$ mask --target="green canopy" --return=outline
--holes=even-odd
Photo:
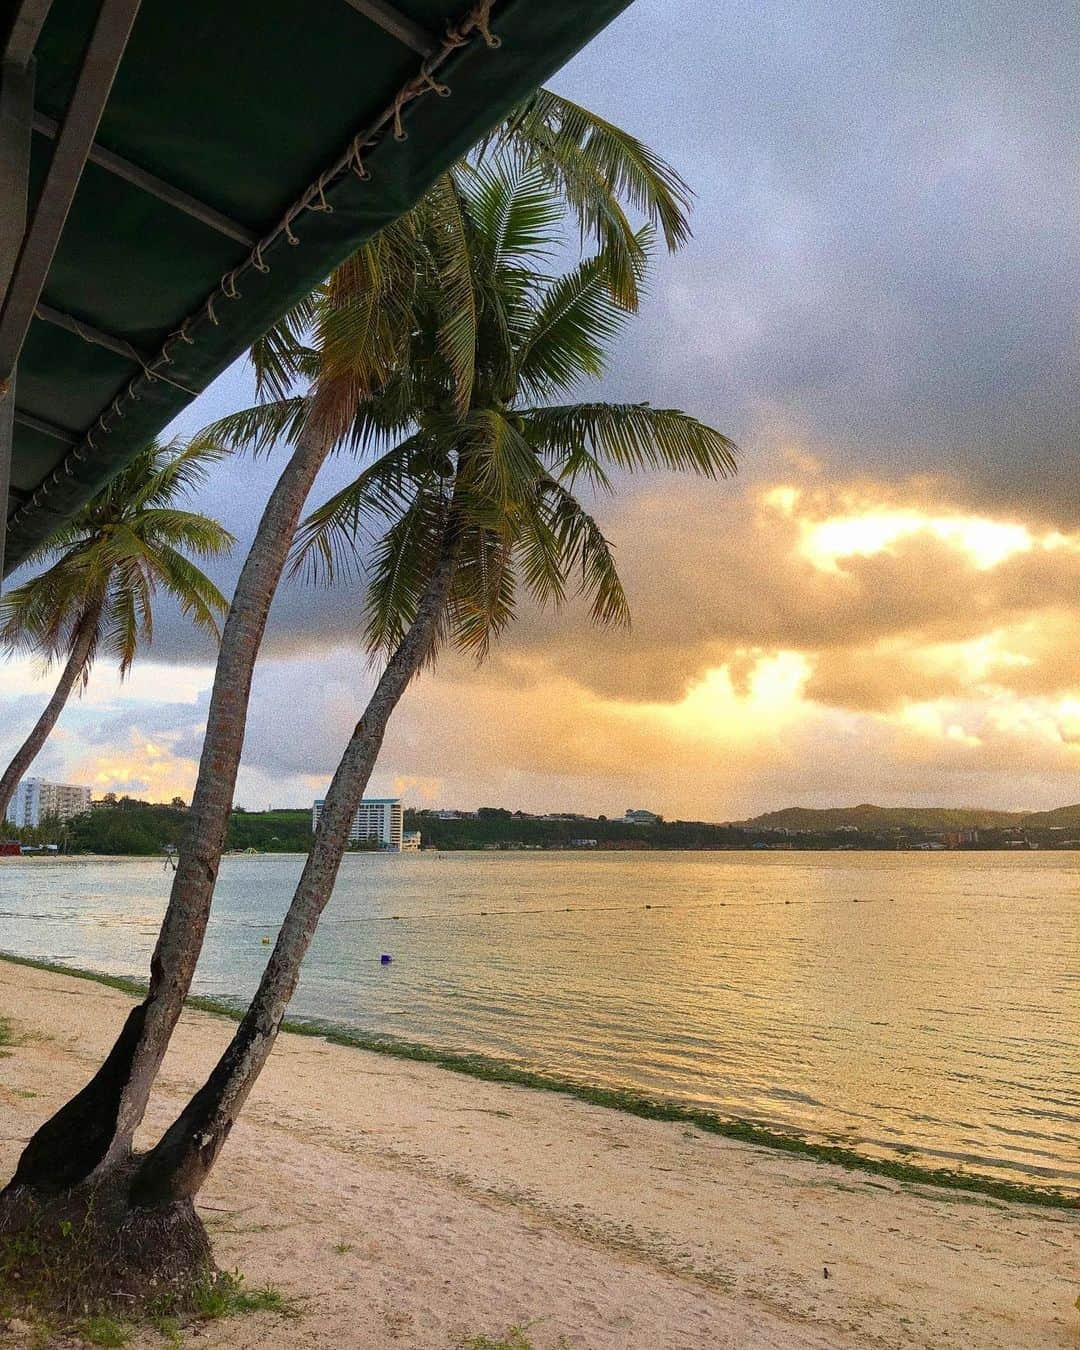
[[[629,0],[394,0],[52,0],[18,0],[6,35],[0,101],[0,365],[0,461],[7,459],[4,426],[13,416],[9,489],[0,463],[0,501],[6,496],[5,572],[26,556],[294,302],[370,235],[414,204],[434,178],[594,35]],[[21,163],[26,211],[17,190]]]

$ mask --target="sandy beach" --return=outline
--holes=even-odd
[[[284,1034],[199,1203],[220,1263],[255,1284],[270,1281],[294,1302],[295,1317],[261,1314],[201,1326],[185,1336],[198,1346],[448,1350],[470,1336],[523,1326],[536,1350],[703,1350],[714,1347],[1070,1347],[1078,1344],[1076,1251],[1079,1215],[955,1192],[907,1186],[524,1088],[481,1082],[441,1068]],[[94,1071],[133,1000],[100,984],[0,962],[0,1011],[14,1021],[19,1042],[0,1059],[0,1163],[6,1177],[31,1130]],[[143,1134],[147,1143],[170,1120],[230,1036],[233,1024],[213,1014],[185,1013],[165,1064]],[[9,1327],[4,1344],[30,1343]],[[162,1343],[147,1333],[138,1346]]]

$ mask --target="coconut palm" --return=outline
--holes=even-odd
[[[208,467],[221,453],[205,443],[183,449],[153,444],[142,451],[64,527],[48,539],[28,560],[46,567],[0,600],[0,643],[9,649],[29,651],[62,668],[52,697],[0,779],[0,820],[17,786],[44,745],[73,690],[86,686],[95,658],[103,654],[118,663],[121,679],[127,674],[140,646],[153,640],[153,601],[160,590],[171,596],[197,628],[218,636],[218,620],[228,607],[224,597],[193,560],[219,556],[231,547],[234,538],[212,518],[177,507],[176,502],[205,480]]]
[[[234,423],[233,438],[261,451],[286,440],[292,452],[261,516],[224,624],[199,769],[168,904],[151,963],[148,997],[133,1009],[104,1065],[86,1086],[37,1131],[22,1154],[11,1189],[50,1194],[67,1192],[86,1181],[119,1197],[131,1173],[132,1140],[190,985],[204,937],[233,799],[253,672],[272,600],[288,559],[307,495],[327,455],[343,443],[362,449],[377,435],[408,439],[414,401],[413,377],[421,332],[429,347],[429,368],[440,367],[453,416],[465,416],[471,406],[472,368],[488,301],[473,284],[472,239],[458,186],[492,152],[541,163],[546,184],[563,193],[584,237],[600,242],[602,289],[626,307],[633,307],[646,240],[628,221],[627,209],[643,213],[673,246],[685,236],[689,193],[680,179],[629,137],[560,98],[520,108],[479,156],[439,180],[418,206],[363,247],[313,296],[302,302],[251,352],[264,406],[249,412],[251,435]],[[204,1239],[189,1200],[169,1209],[181,1256]],[[429,313],[428,296],[438,294],[438,313]]]
[[[626,624],[628,607],[608,540],[574,491],[580,482],[613,491],[614,475],[648,468],[719,477],[734,471],[734,447],[726,437],[682,412],[637,404],[557,401],[603,370],[605,353],[630,313],[611,295],[604,249],[561,277],[544,275],[563,207],[539,167],[495,162],[458,177],[452,185],[467,247],[477,336],[467,386],[462,386],[441,342],[445,294],[433,284],[415,306],[415,325],[393,378],[355,409],[350,438],[358,445],[387,447],[355,480],[309,517],[300,531],[295,563],[326,579],[368,564],[367,648],[387,661],[331,783],[310,854],[256,996],[209,1080],[143,1162],[131,1192],[136,1204],[158,1206],[191,1200],[201,1187],[272,1047],[315,927],[332,891],[352,820],[376,761],[390,716],[413,677],[445,641],[481,656],[512,619],[522,592],[541,605],[559,605],[576,586],[599,624]],[[288,398],[215,423],[211,436],[249,445],[290,416]],[[635,286],[640,285],[648,241],[642,233],[634,260]]]

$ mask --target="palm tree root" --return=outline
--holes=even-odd
[[[107,1313],[133,1319],[163,1314],[182,1315],[193,1306],[194,1296],[216,1277],[209,1236],[190,1199],[155,1208],[138,1208],[131,1203],[130,1188],[139,1161],[133,1158],[92,1181],[52,1196],[14,1183],[0,1194],[0,1302],[6,1313],[17,1311],[39,1317],[75,1317]]]

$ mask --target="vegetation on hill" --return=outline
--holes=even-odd
[[[790,807],[770,812],[736,823],[744,829],[823,832],[853,827],[863,830],[915,829],[933,831],[1006,828],[1030,821],[1032,813],[1000,811],[982,808],[890,807],[862,804],[854,807],[814,808]],[[1080,819],[1080,808],[1063,808],[1076,810]]]
[[[312,833],[312,810],[297,808],[250,812],[235,808],[230,819],[227,837],[227,848],[244,850],[253,847],[261,852],[307,852],[311,845]]]
[[[654,824],[631,824],[602,816],[537,817],[501,808],[483,808],[474,815],[441,818],[436,812],[406,810],[403,828],[421,833],[424,846],[445,850],[524,849],[676,850],[777,848],[820,849],[836,848],[887,849],[944,839],[957,843],[960,832],[977,831],[977,838],[964,839],[963,847],[1004,848],[1028,842],[1044,847],[1062,846],[1080,838],[1080,804],[1037,813],[1005,812],[973,809],[860,807],[824,809],[788,808],[736,824],[660,820]],[[4,828],[2,837],[30,844],[58,843],[67,853],[155,856],[179,844],[188,807],[179,797],[164,805],[121,796],[96,805],[91,812],[67,822],[47,821],[35,829]],[[227,849],[274,853],[308,853],[312,842],[311,809],[296,807],[257,812],[234,808],[228,827]]]
[[[1023,824],[1025,828],[1046,829],[1064,829],[1080,833],[1080,804],[1076,804],[1028,814],[1024,817]]]
[[[111,796],[87,813],[65,822],[45,820],[39,827],[20,829],[7,825],[0,832],[6,838],[29,844],[58,843],[65,852],[110,855],[158,855],[180,843],[188,808],[183,799],[175,798],[169,803],[151,803],[125,796]],[[251,813],[236,808],[230,819],[226,847],[232,850],[253,848],[261,852],[307,852],[311,842],[311,809],[290,809]]]
[[[446,850],[523,847],[543,848],[590,847],[628,849],[693,849],[747,846],[744,832],[728,826],[695,822],[661,822],[657,824],[630,824],[604,817],[577,817],[565,819],[538,818],[497,808],[480,810],[476,817],[441,819],[434,813],[406,811],[405,830],[420,830],[424,845]]]
[[[61,838],[67,851],[112,854],[158,855],[168,846],[175,847],[179,840],[187,808],[179,797],[167,805],[147,803],[123,796],[70,821],[61,830]]]

